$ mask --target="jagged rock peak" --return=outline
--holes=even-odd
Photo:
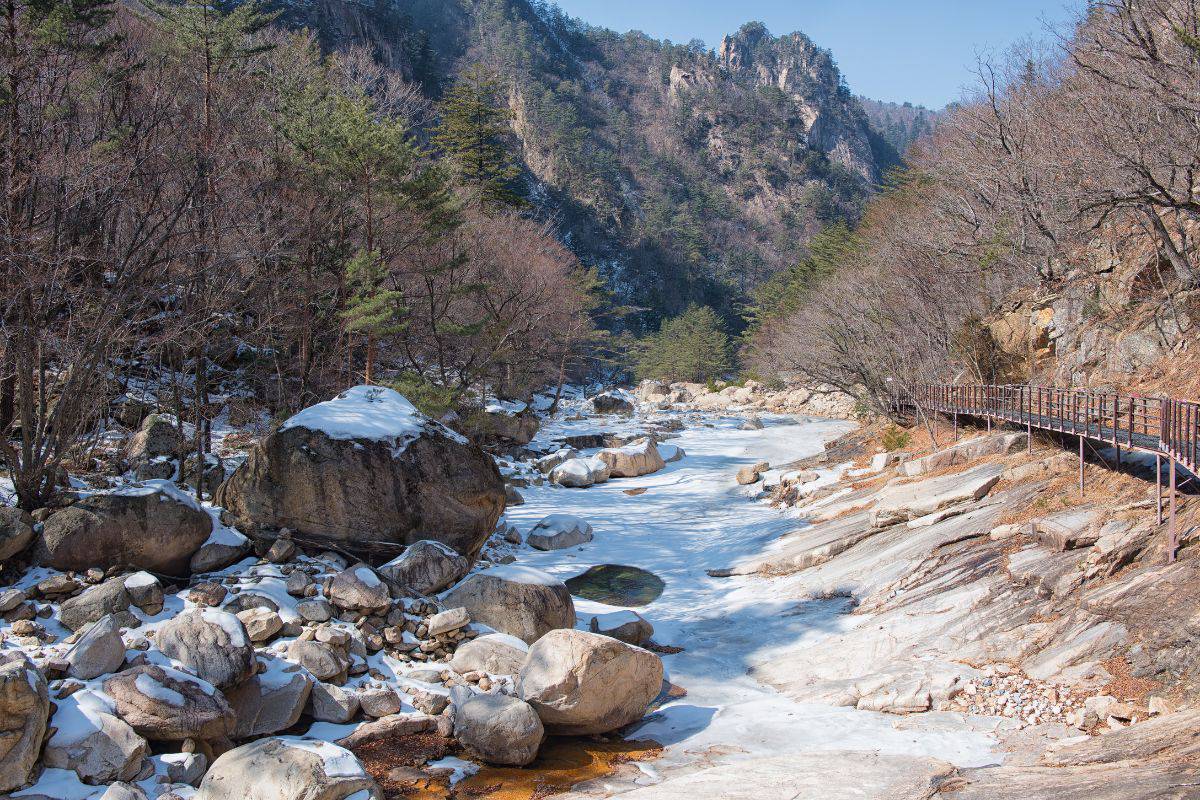
[[[790,97],[807,128],[810,146],[825,152],[835,161],[868,181],[878,179],[878,166],[870,142],[869,125],[861,107],[842,82],[842,77],[830,52],[817,46],[803,33],[797,32],[774,38],[762,23],[750,22],[736,33],[723,38],[718,56],[721,64],[732,80],[760,87],[772,86]]]

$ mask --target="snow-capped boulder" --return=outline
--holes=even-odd
[[[632,414],[635,409],[633,401],[626,393],[619,391],[613,391],[600,394],[592,398],[592,404],[595,411],[600,414]]]
[[[33,519],[28,513],[19,508],[4,506],[0,506],[0,564],[21,552],[29,545],[33,538]]]
[[[126,723],[114,715],[112,707],[103,696],[86,688],[60,700],[52,724],[56,730],[44,747],[43,760],[46,767],[73,771],[86,784],[105,784],[117,781],[133,781],[142,770],[143,759],[150,753],[148,743]]]
[[[123,578],[117,577],[88,588],[81,593],[64,601],[59,608],[59,619],[62,624],[74,631],[78,631],[108,615],[113,615],[122,626],[132,627],[138,624],[138,620],[128,610],[131,604],[131,600],[125,586]]]
[[[475,756],[489,763],[508,766],[526,766],[535,759],[545,734],[543,725],[536,711],[527,703],[515,697],[499,694],[476,694],[455,708],[454,734],[459,743]]]
[[[286,527],[312,537],[326,537],[345,549],[367,553],[377,541],[409,544],[426,538],[440,541],[473,558],[489,535],[504,508],[504,486],[493,459],[466,439],[424,416],[401,395],[383,387],[359,386],[295,415],[251,450],[247,459],[219,488],[215,501],[243,526]]]
[[[380,567],[378,572],[404,595],[432,595],[459,581],[470,570],[471,562],[446,545],[432,540],[422,540],[412,544],[398,557]]]
[[[665,463],[673,463],[682,459],[686,454],[684,450],[679,446],[667,443],[659,443],[656,446],[660,456]]]
[[[248,539],[240,533],[223,526],[218,526],[190,559],[191,573],[202,573],[223,569],[239,561],[249,553],[251,547]]]
[[[533,548],[544,551],[563,549],[589,542],[593,539],[593,529],[589,523],[578,517],[566,514],[552,514],[539,521],[530,531],[526,539],[527,543]]]
[[[166,481],[147,481],[141,484],[106,493],[91,495],[49,517],[44,524],[35,550],[42,563],[63,570],[84,571],[91,567],[107,568],[125,566],[170,575],[186,576],[193,555],[209,537],[213,527],[211,517],[180,489]]]
[[[131,604],[151,616],[156,615],[162,611],[165,600],[163,589],[158,579],[146,571],[140,571],[123,577],[123,583],[130,598]]]
[[[483,672],[495,675],[516,675],[528,652],[528,645],[518,637],[497,633],[482,636],[461,643],[455,651],[450,664],[451,669],[460,674],[471,672]]]
[[[300,666],[272,657],[265,671],[254,676],[237,687],[224,692],[226,698],[236,715],[236,724],[232,736],[237,739],[273,734],[287,729],[296,724],[307,705],[314,682]]]
[[[636,477],[657,472],[665,467],[665,462],[651,438],[641,438],[621,447],[602,450],[597,456],[609,466],[611,477]]]
[[[115,616],[107,615],[89,627],[66,654],[65,659],[68,665],[68,674],[72,677],[81,680],[91,680],[103,675],[118,671],[124,663],[126,651],[120,632],[120,624]]]
[[[382,792],[352,752],[329,742],[295,737],[279,737],[262,739],[226,752],[214,761],[194,796],[196,800],[382,800]]]
[[[543,474],[549,474],[554,468],[567,461],[578,457],[579,453],[575,449],[567,447],[559,449],[553,453],[540,457],[534,461],[535,467]]]
[[[588,627],[591,632],[614,638],[632,645],[641,646],[653,636],[654,630],[652,625],[637,613],[631,610],[622,610],[602,614],[592,615],[588,620]]]
[[[551,482],[570,488],[586,488],[595,484],[606,482],[610,476],[610,470],[608,464],[603,460],[595,456],[569,459],[551,470],[549,477]]]
[[[209,683],[175,669],[153,665],[142,665],[127,669],[106,680],[103,685],[104,692],[113,699],[117,715],[142,736],[151,741],[181,741],[185,739],[217,739],[232,734],[236,721],[234,713],[222,693]]]
[[[471,575],[444,595],[442,604],[448,607],[465,607],[472,620],[531,643],[553,629],[574,627],[575,610],[569,591],[563,582],[539,570],[515,565],[500,565]]]
[[[344,570],[335,575],[329,587],[329,599],[338,608],[371,612],[387,608],[391,601],[389,588],[369,566],[360,563]]]
[[[49,700],[46,680],[42,674],[22,652],[0,650],[0,792],[12,791],[27,783],[36,764],[46,731],[49,714]]]
[[[661,690],[663,667],[661,660],[653,653],[595,633],[567,629],[551,631],[533,644],[519,674],[520,696],[533,706],[549,733],[568,735],[598,734],[614,730],[642,718],[648,706]]]
[[[207,608],[187,611],[165,622],[157,631],[157,645],[162,652],[206,681],[222,689],[237,685],[255,673],[256,664],[253,646],[242,622],[233,614],[221,610]]]
[[[486,408],[471,415],[469,427],[472,437],[485,442],[504,442],[523,446],[532,441],[539,428],[539,418],[522,403],[493,403]]]

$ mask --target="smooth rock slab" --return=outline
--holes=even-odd
[[[871,526],[878,528],[919,518],[957,504],[977,501],[986,496],[1001,478],[1003,467],[998,464],[986,464],[960,473],[941,476],[911,483],[890,483],[879,492],[870,513]]]
[[[955,773],[954,766],[930,758],[862,752],[831,752],[799,753],[779,757],[752,759],[696,771],[620,795],[629,800],[680,800],[684,798],[719,798],[723,800],[932,800]]]
[[[237,687],[223,692],[238,719],[232,735],[235,739],[240,739],[277,733],[295,725],[306,707],[314,682],[302,668],[277,659],[272,659],[268,670],[251,678]]]

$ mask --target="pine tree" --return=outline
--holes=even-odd
[[[639,379],[657,379],[675,381],[707,382],[721,377],[733,368],[730,340],[723,330],[719,317],[710,307],[693,305],[678,317],[664,321],[658,334],[651,336],[644,345],[636,366]]]
[[[432,140],[453,163],[461,181],[478,192],[484,206],[490,208],[519,207],[525,202],[513,187],[520,170],[508,145],[510,112],[502,102],[501,83],[495,75],[476,65],[464,72],[440,106],[441,118]]]

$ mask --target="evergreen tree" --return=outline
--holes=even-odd
[[[434,142],[451,160],[462,182],[476,190],[485,206],[490,208],[519,207],[525,202],[513,187],[520,170],[508,145],[510,112],[502,101],[502,85],[497,77],[477,65],[464,72],[440,106],[441,118],[433,137]]]
[[[722,328],[720,319],[711,307],[693,305],[678,317],[663,322],[659,333],[648,338],[639,354],[636,370],[639,379],[657,379],[675,381],[707,382],[721,377],[733,368],[730,339]]]
[[[808,245],[808,255],[786,271],[780,273],[754,290],[751,304],[747,312],[750,336],[771,320],[795,312],[815,287],[851,259],[861,244],[845,222],[839,221],[817,232]]]

